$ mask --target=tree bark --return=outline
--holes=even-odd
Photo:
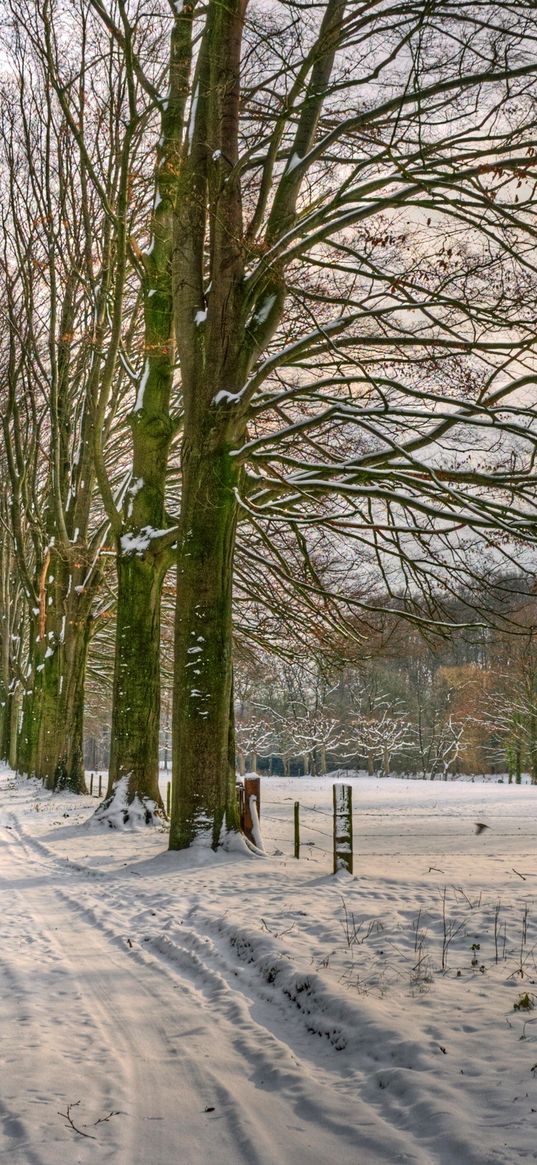
[[[158,784],[159,768],[160,689],[160,618],[163,569],[156,566],[153,559],[120,552],[117,559],[118,581],[117,621],[111,754],[107,795],[111,796],[116,782],[127,777],[127,801],[131,802],[136,796],[153,800],[160,811],[164,810]]]
[[[18,685],[10,695],[10,708],[9,706],[10,718],[9,747],[7,757],[9,765],[13,770],[17,770],[18,762],[17,750],[18,742],[18,728],[20,708],[20,688]]]
[[[129,417],[132,434],[132,477],[121,515],[111,505],[110,515],[117,541],[117,621],[108,798],[112,797],[115,783],[127,777],[127,805],[137,797],[155,801],[158,812],[165,812],[158,785],[160,710],[160,608],[163,579],[172,561],[169,547],[158,549],[155,540],[163,537],[168,524],[165,508],[167,462],[174,426],[169,410],[175,364],[175,349],[171,273],[173,226],[172,213],[177,184],[177,160],[185,98],[183,74],[191,55],[192,7],[177,8],[171,36],[169,83],[169,94],[161,113],[161,131],[155,176],[155,199],[151,221],[151,246],[139,255],[142,267],[141,288],[143,296],[145,361],[139,380],[137,397]]]
[[[84,687],[89,634],[89,618],[66,627],[63,642],[59,644],[52,661],[54,665],[54,678],[47,688],[47,714],[42,717],[40,728],[39,773],[43,778],[47,787],[55,790],[66,788],[78,793],[86,793],[83,751]]]
[[[204,836],[214,849],[219,845],[225,832],[239,829],[235,789],[235,760],[232,657],[232,592],[237,506],[234,490],[238,482],[237,468],[226,446],[199,441],[184,453],[182,516],[177,591],[173,736],[173,780],[170,849],[187,848],[198,836]]]

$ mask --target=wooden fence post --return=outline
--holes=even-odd
[[[100,798],[102,794],[102,774],[99,774],[98,787],[98,794]]]
[[[299,811],[299,802],[294,802],[294,855],[295,859],[299,859],[300,855],[300,834]]]
[[[166,793],[166,812],[168,817],[170,816],[171,800],[171,782],[167,782]]]
[[[94,775],[92,772],[90,775],[90,785],[89,789],[90,795],[91,797],[93,794],[93,789]]]
[[[334,850],[334,874],[340,869],[345,869],[352,874],[353,870],[353,841],[352,818],[352,787],[334,783],[333,794],[334,820],[333,824]]]

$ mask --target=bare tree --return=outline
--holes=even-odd
[[[469,5],[351,4],[341,0],[269,6],[250,0],[162,5],[157,14],[170,45],[165,96],[159,55],[153,64],[143,51],[156,11],[90,0],[116,57],[124,61],[128,132],[159,122],[150,246],[132,243],[124,165],[117,201],[106,209],[114,224],[114,268],[137,265],[143,291],[145,346],[131,419],[134,459],[123,506],[111,494],[100,435],[110,379],[121,356],[121,290],[115,297],[95,425],[94,466],[118,548],[121,603],[115,702],[132,693],[134,722],[116,720],[123,758],[113,762],[113,774],[127,776],[143,754],[143,644],[149,641],[147,697],[158,689],[158,590],[170,546],[178,538],[173,734],[174,772],[170,845],[183,848],[202,835],[215,847],[238,828],[234,783],[232,640],[235,551],[239,523],[249,527],[270,556],[282,585],[294,584],[282,545],[293,540],[302,566],[300,590],[337,618],[338,560],[352,557],[354,568],[345,570],[347,615],[369,620],[395,609],[421,624],[438,621],[442,597],[466,580],[469,595],[487,552],[507,561],[534,540],[532,507],[535,413],[525,393],[533,378],[535,114],[535,14],[526,3]],[[58,102],[92,181],[92,160],[77,126],[75,72],[66,83],[59,66],[55,22],[48,19],[47,59]],[[174,427],[182,427],[180,515],[177,530],[164,505],[165,467]],[[320,530],[330,551],[320,571],[314,543]],[[178,357],[177,410],[169,409],[174,356]],[[149,738],[156,740],[153,710]]]
[[[93,310],[89,383],[75,386],[87,423],[79,451],[69,450],[90,498],[96,480],[105,512],[100,514],[105,541],[115,544],[117,572],[117,611],[109,793],[117,779],[127,777],[129,800],[149,798],[162,810],[158,781],[158,746],[160,699],[160,595],[164,574],[171,561],[164,502],[167,454],[174,427],[169,413],[174,361],[170,280],[167,266],[171,235],[168,186],[173,180],[174,119],[163,109],[160,117],[162,136],[155,180],[153,155],[147,153],[144,134],[149,131],[153,142],[154,76],[133,70],[133,55],[129,50],[129,32],[121,50],[99,15],[78,0],[43,0],[37,5],[15,0],[11,5],[19,35],[48,85],[48,119],[59,123],[64,151],[77,159],[73,185],[77,202],[66,218],[65,232],[81,230],[87,251],[77,269]],[[98,561],[81,552],[86,530],[76,522],[78,556],[84,577],[69,591],[88,601]],[[158,53],[160,30],[145,39],[146,54],[158,79],[161,65]],[[54,212],[62,214],[62,198],[53,190]],[[51,253],[46,263],[54,271],[58,260]],[[65,373],[73,391],[72,365]],[[79,660],[78,673],[83,685],[83,666]],[[93,516],[100,510],[93,497]],[[130,448],[124,430],[130,429]]]
[[[533,279],[531,219],[534,161],[532,104],[534,23],[525,5],[487,8],[488,29],[461,4],[444,16],[421,6],[394,14],[386,4],[372,9],[331,0],[319,6],[287,6],[268,15],[242,0],[226,5],[187,5],[175,19],[194,21],[198,42],[181,136],[173,263],[175,316],[184,416],[177,604],[172,847],[187,846],[201,831],[217,846],[224,828],[235,830],[231,646],[233,558],[240,509],[259,525],[269,520],[305,527],[313,523],[354,538],[364,559],[393,594],[392,561],[411,601],[418,579],[445,579],[446,553],[472,558],[460,530],[472,530],[481,549],[500,531],[533,537],[527,500],[531,485],[533,412],[520,401],[531,374],[526,355],[534,333],[521,291]],[[476,464],[465,456],[477,438],[484,452]]]

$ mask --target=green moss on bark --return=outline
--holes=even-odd
[[[231,618],[233,566],[237,512],[235,489],[237,485],[237,469],[227,449],[207,443],[205,447],[189,452],[185,458],[183,479],[182,528],[179,553],[175,649],[176,676],[174,690],[173,751],[174,757],[170,849],[186,848],[198,835],[205,834],[214,848],[220,843],[223,828],[233,830],[239,827],[235,788],[233,701],[232,630]]]
[[[151,798],[163,810],[158,784],[160,709],[160,614],[163,567],[135,554],[123,554],[120,547],[118,555],[118,589],[117,630],[114,684],[114,709],[108,794],[110,796],[115,782],[127,775],[129,800],[135,796]]]

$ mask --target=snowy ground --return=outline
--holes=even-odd
[[[360,779],[354,780],[354,876],[330,874],[331,779],[262,780],[262,823],[270,857],[265,859],[167,854],[165,833],[120,834],[83,828],[96,799],[52,796],[4,771],[0,777],[0,871],[2,891],[0,958],[0,1161],[15,1165],[173,1165],[403,1165],[508,1165],[537,1158],[537,908],[537,789],[504,785]],[[292,856],[293,801],[300,800],[304,846],[298,863]],[[475,821],[490,827],[476,836]]]

